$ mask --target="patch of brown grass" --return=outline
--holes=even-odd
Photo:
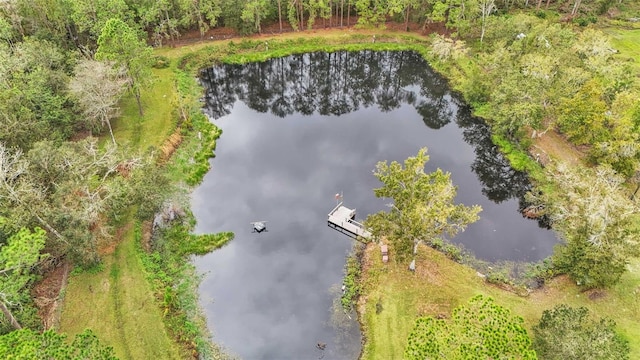
[[[63,262],[51,270],[45,273],[42,279],[35,284],[32,290],[32,296],[38,309],[38,314],[45,330],[58,327],[59,319],[59,313],[60,297],[62,290],[66,285],[69,272],[69,266],[67,262]]]
[[[153,225],[151,221],[146,221],[142,223],[141,228],[142,232],[141,241],[141,245],[144,250],[144,251],[149,252],[151,251],[151,245],[152,229]]]
[[[581,150],[569,143],[563,136],[552,130],[539,137],[535,137],[531,151],[532,154],[535,158],[539,153],[540,160],[543,164],[553,160],[563,162],[574,166],[582,163],[582,159],[585,159],[584,149]]]
[[[176,128],[172,134],[164,141],[161,147],[161,151],[160,162],[166,162],[177,149],[180,144],[182,143],[183,139],[180,128]]]

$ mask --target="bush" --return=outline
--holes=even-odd
[[[160,55],[157,55],[153,57],[151,66],[157,69],[161,69],[166,68],[170,66],[170,61],[168,57]]]
[[[589,318],[589,310],[583,307],[579,308],[572,308],[562,303],[551,310],[544,311],[538,325],[534,326],[533,331],[534,337],[533,346],[540,358],[552,360],[577,359],[592,359],[609,360],[628,359],[630,350],[627,340],[615,332],[615,321],[608,319],[602,319],[596,321]]]
[[[361,267],[360,258],[362,254],[362,248],[355,248],[352,254],[347,259],[345,267],[345,275],[343,281],[343,286],[344,286],[341,298],[341,303],[344,310],[348,312],[352,309],[355,304],[360,293],[360,287],[359,280],[361,273]]]
[[[573,22],[574,23],[578,25],[583,27],[588,26],[588,25],[593,23],[594,25],[597,21],[597,17],[594,15],[591,15],[587,16],[582,16],[574,19]]]
[[[504,284],[511,285],[512,283],[511,279],[509,277],[504,271],[496,270],[491,270],[486,276],[486,281],[492,284],[500,285]]]
[[[462,260],[462,252],[460,248],[455,245],[446,243],[443,248],[443,251],[448,258],[454,261],[459,262]]]

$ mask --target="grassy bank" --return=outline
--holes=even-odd
[[[619,52],[617,56],[625,60],[630,61],[636,72],[640,74],[640,45],[640,29],[627,30],[617,29],[605,29],[605,32],[611,37],[613,45]]]
[[[127,224],[116,234],[112,248],[104,249],[102,271],[84,272],[71,276],[65,294],[59,330],[73,336],[88,328],[92,329],[104,343],[114,347],[117,356],[122,359],[175,359],[182,358],[178,345],[167,333],[163,324],[163,315],[155,297],[137,253],[134,237],[132,215],[128,215],[123,222]],[[159,147],[172,130],[173,126],[172,98],[175,97],[173,72],[169,69],[154,69],[154,82],[142,95],[142,102],[146,110],[143,117],[139,116],[135,99],[129,96],[122,100],[122,116],[113,122],[115,139],[118,143],[134,152],[147,150],[151,147]],[[108,137],[102,141],[110,141]]]
[[[125,227],[119,244],[112,253],[103,257],[103,270],[98,272],[85,272],[71,276],[66,290],[64,306],[60,324],[60,331],[74,335],[80,333],[87,328],[91,328],[104,343],[113,347],[117,356],[121,359],[177,359],[181,358],[177,345],[168,335],[163,325],[163,314],[156,301],[137,253],[133,228],[130,224]]]
[[[550,281],[542,288],[524,297],[485,282],[474,270],[454,262],[441,253],[427,247],[420,247],[417,257],[417,268],[415,274],[407,270],[407,264],[396,263],[393,258],[388,264],[382,264],[379,246],[369,245],[365,253],[362,297],[358,306],[366,339],[362,359],[402,359],[407,338],[417,316],[450,316],[452,309],[464,303],[474,295],[480,294],[493,297],[497,303],[522,316],[528,329],[538,322],[543,311],[562,303],[572,306],[584,306],[597,316],[605,316],[615,320],[621,333],[631,342],[631,359],[640,358],[640,292],[637,287],[640,282],[640,261],[634,262],[619,284],[606,292],[591,291],[583,292],[565,277],[559,277]]]
[[[72,335],[90,327],[105,343],[114,347],[118,356],[123,359],[138,359],[159,358],[163,359],[192,358],[222,359],[226,356],[210,342],[209,335],[199,309],[197,293],[198,278],[188,258],[192,254],[210,252],[234,238],[232,233],[196,235],[189,234],[194,222],[188,212],[151,239],[150,226],[143,231],[141,222],[149,218],[138,218],[134,208],[120,222],[125,224],[114,237],[112,248],[103,249],[103,268],[74,275],[67,288],[60,329]],[[113,123],[116,142],[134,155],[154,156],[163,175],[173,184],[167,188],[159,178],[149,178],[149,182],[159,186],[154,190],[167,201],[180,208],[185,205],[189,185],[198,184],[209,169],[209,159],[212,155],[220,131],[201,113],[199,99],[201,92],[192,75],[171,66],[161,69],[153,69],[154,79],[142,94],[144,117],[139,115],[136,100],[131,96],[125,97],[121,103],[122,115]],[[144,251],[141,242],[146,244]],[[108,142],[106,137],[101,141]]]

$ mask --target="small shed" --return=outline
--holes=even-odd
[[[381,247],[382,259],[383,263],[387,263],[389,258],[388,255],[388,247],[386,244],[382,244]]]

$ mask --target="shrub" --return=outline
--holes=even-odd
[[[153,57],[152,62],[152,67],[157,69],[161,69],[166,68],[170,66],[170,61],[168,57],[160,55],[157,55]]]

